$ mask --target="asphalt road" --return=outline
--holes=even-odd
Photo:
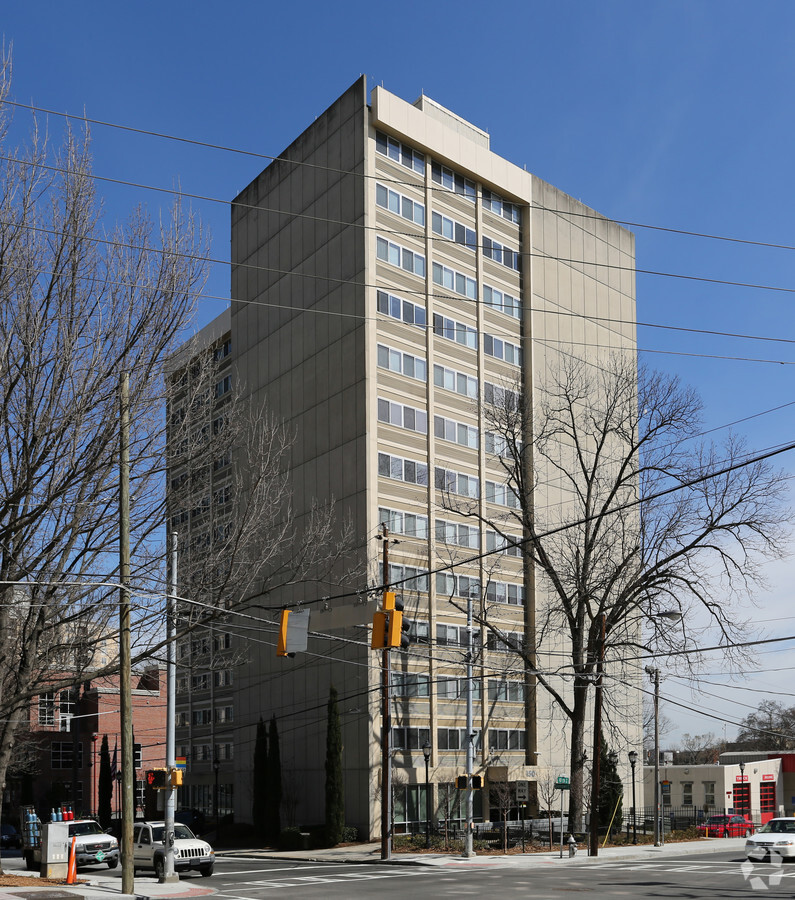
[[[560,900],[576,893],[595,900],[614,900],[618,898],[714,898],[749,897],[758,893],[767,897],[792,897],[795,892],[795,864],[750,864],[738,853],[713,854],[676,858],[672,856],[663,861],[591,862],[569,867],[561,866],[506,867],[502,864],[453,864],[436,867],[419,866],[333,865],[278,863],[264,865],[255,861],[219,860],[213,878],[206,880],[223,900],[256,900],[294,895],[302,900],[346,900],[351,897],[394,897],[431,898],[454,897],[531,897],[535,900]]]
[[[700,900],[753,897],[790,898],[795,894],[795,862],[781,864],[750,864],[737,851],[677,857],[672,853],[664,859],[629,861],[588,861],[569,866],[544,864],[526,865],[483,859],[464,864],[452,860],[440,866],[414,866],[367,864],[334,864],[218,858],[214,876],[204,880],[198,874],[183,876],[183,881],[202,887],[212,887],[221,900],[257,900],[294,896],[303,900],[349,900],[353,898],[409,897],[413,900],[452,897],[530,897],[534,900],[559,900],[579,894],[593,900],[681,898]],[[136,878],[136,892],[146,896],[147,878]],[[112,873],[98,867],[95,872],[120,877],[120,869]]]

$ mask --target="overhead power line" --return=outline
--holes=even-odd
[[[188,145],[272,162],[277,161],[287,164],[365,178],[386,177],[382,175],[372,175],[304,161],[285,158],[282,154],[274,155],[227,145],[180,136],[169,133],[129,125],[108,120],[89,117],[84,114],[73,114],[32,104],[5,99],[4,105],[81,122]],[[593,212],[578,212],[534,203],[533,208],[556,215],[607,221],[633,228],[639,228],[690,237],[774,249],[795,250],[795,245],[723,235],[707,232],[652,224],[633,220],[610,217]],[[384,179],[396,184],[408,186],[417,186],[414,181],[394,179]],[[449,192],[445,187],[431,187],[431,190]]]

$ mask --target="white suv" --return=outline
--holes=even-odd
[[[165,873],[165,848],[164,844],[165,826],[164,822],[139,822],[134,825],[133,840],[133,849],[134,869],[154,869],[159,878]],[[209,877],[213,871],[215,856],[212,847],[204,841],[197,838],[186,825],[175,823],[174,861],[175,871],[198,870],[202,876]]]

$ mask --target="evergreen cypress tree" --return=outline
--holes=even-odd
[[[109,751],[108,738],[106,734],[102,738],[100,754],[97,793],[98,806],[97,811],[100,826],[105,830],[111,826],[113,783],[111,772],[111,763]]]
[[[623,822],[623,785],[618,775],[616,754],[609,752],[603,737],[602,736],[600,755],[599,812],[599,821],[601,828],[605,829],[609,828],[610,834],[620,834]]]
[[[268,759],[267,730],[264,722],[261,718],[257,726],[253,765],[253,801],[252,820],[257,834],[260,839],[265,840],[267,830],[263,815],[266,804],[268,775]]]
[[[267,781],[264,814],[265,838],[272,842],[277,842],[281,832],[280,811],[282,795],[282,784],[279,739],[276,719],[274,715],[270,722],[268,741]]]
[[[337,690],[332,686],[329,693],[327,720],[327,737],[325,771],[326,776],[325,787],[325,812],[326,840],[330,847],[342,842],[345,821],[344,792],[342,760],[342,734],[337,702]]]

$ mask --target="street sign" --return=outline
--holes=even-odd
[[[568,776],[557,776],[556,780],[556,784],[561,785],[570,785],[570,780]]]
[[[569,777],[565,776],[558,776],[555,783],[554,788],[561,790],[570,790],[570,781]]]
[[[177,756],[175,760],[175,767],[186,771],[186,756]]]
[[[528,781],[520,781],[522,780],[516,782],[516,799],[518,803],[525,803],[529,802],[529,785]]]

